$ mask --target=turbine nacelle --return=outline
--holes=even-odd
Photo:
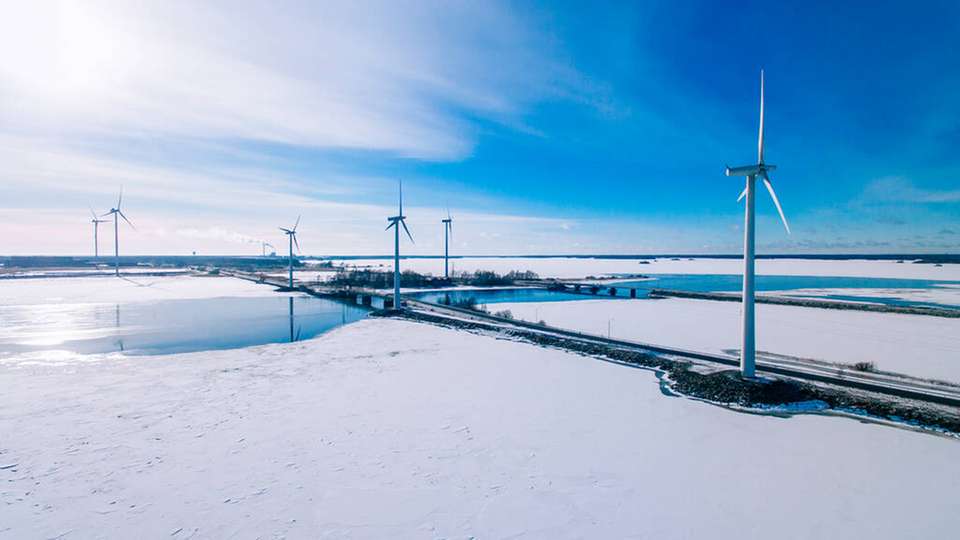
[[[759,164],[751,165],[735,167],[726,166],[726,176],[762,176],[767,171],[771,171],[777,168],[775,165]]]

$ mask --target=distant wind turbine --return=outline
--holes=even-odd
[[[262,256],[266,257],[266,249],[268,246],[274,250],[277,248],[268,242],[264,241],[261,241],[262,249]]]
[[[121,186],[121,188],[118,199],[117,205],[101,217],[113,215],[115,239],[115,275],[119,277],[119,256],[118,227],[118,216],[128,223],[135,231],[136,229],[127,217],[123,213],[121,209],[123,190]]]
[[[775,166],[764,163],[764,84],[763,69],[760,75],[760,111],[758,145],[758,164],[731,168],[726,166],[726,176],[746,176],[746,185],[738,200],[746,199],[744,235],[744,257],[742,319],[741,376],[753,378],[755,374],[755,323],[754,304],[755,294],[754,283],[755,229],[754,217],[755,211],[755,180],[759,176],[768,190],[788,234],[790,229],[777,196],[773,188],[768,172],[774,170]]]
[[[292,229],[288,229],[281,227],[278,228],[288,236],[289,248],[289,263],[288,267],[289,275],[289,288],[293,290],[293,251],[295,243],[298,251],[300,251],[300,248],[296,238],[296,232],[301,216],[298,217]]]
[[[406,216],[403,213],[402,179],[399,183],[399,208],[398,215],[387,218],[390,223],[385,230],[389,230],[390,228],[394,228],[395,236],[394,278],[394,309],[401,309],[400,296],[400,272],[399,259],[400,255],[399,240],[399,230],[401,225],[412,243],[414,243],[412,236],[405,223]]]
[[[100,220],[92,208],[90,209],[92,217],[91,223],[93,223],[94,227],[94,236],[95,254],[95,258],[99,258],[98,249],[99,244],[98,241],[98,225],[101,223],[106,223],[110,220]]]
[[[452,221],[453,221],[448,207],[448,214],[447,218],[442,220],[444,227],[444,237],[445,241],[444,246],[444,274],[446,279],[449,279],[449,240],[452,236]]]

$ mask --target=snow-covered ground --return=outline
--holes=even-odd
[[[64,275],[76,275],[80,274],[99,275],[113,275],[114,267],[105,264],[97,268],[75,268],[71,267],[58,269],[20,270],[5,271],[0,276],[7,278],[13,277],[18,278],[24,278],[28,277],[32,278],[53,277]],[[122,271],[126,274],[177,274],[187,272],[182,268],[164,268],[145,267],[124,267]]]
[[[699,402],[662,396],[652,373],[552,350],[401,321],[368,319],[307,342],[237,350],[127,359],[64,366],[0,367],[0,538],[471,538],[948,538],[960,527],[955,498],[960,488],[960,441],[837,417],[803,416],[786,419],[736,413]]]
[[[756,304],[757,347],[758,351],[843,363],[873,361],[878,369],[960,382],[960,319],[762,304]],[[740,303],[669,298],[653,300],[588,300],[536,303],[501,303],[489,306],[492,311],[510,310],[515,317],[531,321],[543,320],[550,325],[607,336],[608,322],[612,337],[705,352],[721,352],[740,349]]]
[[[226,277],[179,275],[175,276],[135,276],[131,277],[99,276],[76,278],[29,279],[15,280],[0,280],[0,305],[76,303],[119,303],[174,299],[257,296],[276,294],[271,287],[234,278]]]
[[[559,258],[473,258],[451,259],[451,264],[456,271],[492,270],[501,273],[530,270],[543,277],[580,278],[617,273],[644,274],[742,274],[742,259],[689,259],[672,260],[668,258],[660,258],[643,265],[638,260],[618,259]],[[756,273],[764,275],[796,275],[906,278],[942,280],[960,280],[960,264],[945,264],[940,266],[907,262],[864,260],[776,259],[758,259],[756,263]],[[441,275],[443,266],[443,259],[405,259],[401,261],[401,268]],[[393,260],[350,260],[334,262],[340,264],[379,267],[386,270],[393,270]]]

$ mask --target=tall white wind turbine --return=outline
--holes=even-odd
[[[92,217],[91,223],[94,225],[94,238],[95,254],[95,258],[99,258],[98,249],[99,244],[98,241],[98,225],[101,223],[106,223],[110,220],[100,220],[92,208],[90,209]]]
[[[101,217],[113,215],[115,239],[115,275],[119,277],[119,255],[118,226],[118,217],[126,221],[135,231],[136,229],[127,217],[123,213],[121,209],[123,189],[121,188],[118,199],[117,205]]]
[[[746,176],[746,185],[738,200],[746,199],[744,235],[744,262],[742,312],[742,340],[740,366],[742,376],[752,378],[755,374],[755,320],[754,305],[755,293],[754,282],[755,236],[755,187],[757,177],[761,178],[771,196],[788,235],[790,229],[777,196],[773,188],[768,172],[774,170],[775,166],[764,163],[764,83],[763,70],[760,72],[760,111],[758,145],[758,164],[730,168],[726,168],[726,176]]]
[[[300,251],[300,248],[296,238],[296,232],[301,216],[298,216],[294,226],[290,229],[280,227],[278,228],[288,236],[289,250],[289,260],[288,264],[289,284],[289,288],[293,290],[293,253],[294,245],[296,245],[297,250]]]
[[[448,207],[448,214],[447,218],[442,220],[444,228],[444,275],[446,279],[449,279],[449,239],[452,238],[452,221],[453,221]]]
[[[389,230],[390,228],[394,228],[395,244],[394,269],[394,309],[401,309],[400,296],[400,271],[399,260],[400,256],[399,241],[400,238],[399,231],[401,225],[412,243],[414,243],[412,236],[405,222],[406,217],[403,213],[402,180],[399,183],[399,206],[398,215],[387,218],[390,223],[385,230]]]

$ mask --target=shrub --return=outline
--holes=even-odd
[[[452,304],[447,304],[456,307],[466,309],[475,310],[479,310],[476,298],[474,297],[469,297],[458,300]],[[449,303],[449,297],[447,297],[448,301]]]
[[[866,361],[864,362],[858,362],[853,364],[852,366],[854,370],[865,372],[872,372],[876,371],[876,367],[874,363]]]
[[[393,272],[364,269],[342,269],[328,282],[334,287],[361,287],[377,289],[387,289],[393,287]],[[401,272],[401,286],[409,288],[437,287],[449,285],[451,281],[419,273],[409,270]]]
[[[510,310],[501,310],[503,311],[498,311],[494,313],[495,316],[511,320],[515,318]]]

